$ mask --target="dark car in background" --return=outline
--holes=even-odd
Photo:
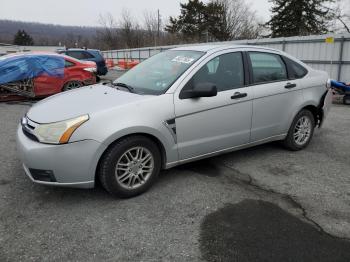
[[[84,61],[92,61],[96,63],[97,67],[97,75],[106,75],[108,72],[108,68],[107,68],[105,60],[102,54],[99,50],[91,49],[67,49],[63,50],[60,50],[56,51],[60,54],[62,54]]]

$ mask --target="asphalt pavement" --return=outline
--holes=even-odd
[[[306,150],[298,152],[287,151],[276,142],[189,164],[162,172],[159,180],[149,192],[135,198],[124,200],[113,198],[100,187],[88,190],[46,187],[34,184],[26,177],[16,154],[15,132],[20,119],[31,106],[31,102],[0,103],[0,261],[291,261],[350,261],[350,107],[334,105],[322,129],[316,130],[314,138]]]

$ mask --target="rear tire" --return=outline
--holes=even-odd
[[[343,98],[343,104],[348,105],[350,105],[350,95],[345,95]]]
[[[70,81],[68,82],[64,85],[62,90],[63,92],[76,89],[81,87],[84,85],[79,81]]]
[[[99,169],[99,178],[104,188],[113,195],[123,198],[128,198],[136,196],[145,192],[154,184],[159,174],[161,167],[161,154],[156,144],[151,140],[143,136],[130,136],[120,140],[110,147],[104,154],[100,162]]]
[[[303,109],[299,112],[294,119],[290,128],[287,136],[283,142],[284,146],[288,149],[294,151],[302,150],[308,146],[312,138],[314,132],[315,124],[315,120],[313,114],[308,110]]]

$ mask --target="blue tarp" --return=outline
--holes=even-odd
[[[0,57],[0,85],[13,82],[30,79],[46,74],[46,75],[58,78],[64,78],[64,73],[65,61],[63,56],[52,54],[18,54],[14,55],[11,55]]]
[[[331,83],[332,87],[337,88],[343,90],[343,92],[349,92],[350,90],[350,85],[348,85],[345,83],[333,80],[331,80]]]

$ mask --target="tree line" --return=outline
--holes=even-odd
[[[164,21],[159,12],[153,12],[145,11],[141,21],[136,19],[129,10],[125,9],[119,19],[108,13],[100,16],[99,21],[100,27],[96,28],[96,34],[87,41],[79,41],[78,36],[72,35],[70,41],[65,40],[62,44],[68,47],[84,46],[102,49],[112,49],[133,48],[149,46],[189,43],[221,41],[270,37],[304,36],[314,34],[322,34],[330,32],[350,32],[350,9],[345,0],[269,0],[272,4],[270,20],[265,23],[261,22],[256,14],[244,0],[211,0],[206,3],[200,0],[190,0],[180,4],[180,12],[178,16],[170,17]],[[35,41],[23,30],[19,30],[13,39],[15,44],[32,45]]]

